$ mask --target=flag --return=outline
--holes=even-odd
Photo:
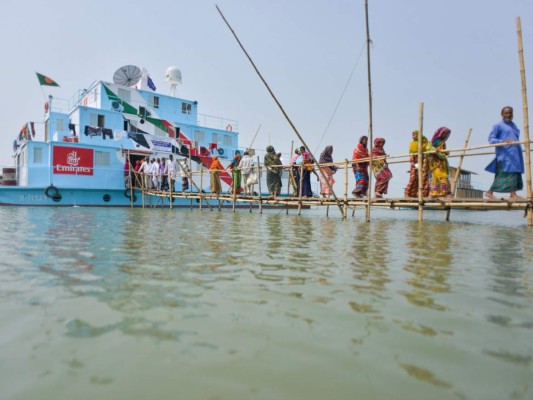
[[[36,74],[38,79],[41,86],[55,86],[59,87],[59,85],[52,79],[44,75],[37,73]]]
[[[156,91],[156,87],[153,81],[149,75],[147,75],[147,86],[154,91]]]

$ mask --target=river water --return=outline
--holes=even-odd
[[[328,219],[323,210],[307,210],[301,216],[283,211],[252,212],[129,209],[0,207],[0,359],[0,399],[270,399],[485,399],[533,399],[533,234],[519,212],[452,212],[452,222],[446,224],[443,212],[426,212],[426,221],[418,224],[415,211],[373,211],[371,223],[365,223],[363,210],[343,222],[333,211]]]

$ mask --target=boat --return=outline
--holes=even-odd
[[[238,121],[229,119],[199,114],[197,101],[176,97],[176,86],[181,83],[181,73],[177,67],[168,67],[165,80],[170,83],[171,93],[167,95],[156,91],[155,85],[146,70],[132,65],[126,65],[116,70],[112,82],[97,80],[85,89],[77,91],[69,100],[49,96],[44,105],[45,116],[43,123],[29,122],[24,124],[13,143],[14,166],[3,168],[0,189],[0,205],[49,206],[111,206],[136,207],[146,204],[139,189],[129,187],[125,178],[125,163],[128,158],[134,167],[137,161],[146,158],[167,158],[172,154],[175,161],[182,161],[194,172],[209,167],[215,155],[226,164],[233,158],[238,147]],[[163,206],[172,201],[174,207],[191,206],[191,199],[159,196],[158,203]],[[220,178],[227,190],[232,181],[229,172],[223,171]],[[180,179],[176,179],[174,191],[181,192]],[[204,186],[210,180],[204,176]],[[190,193],[199,189],[189,188]]]

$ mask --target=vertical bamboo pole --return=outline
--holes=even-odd
[[[236,192],[237,188],[236,187],[236,182],[234,178],[233,180],[233,169],[236,167],[234,166],[233,165],[232,172],[232,179],[233,199],[232,211],[235,212],[236,202]]]
[[[203,164],[200,163],[200,183],[199,198],[200,202],[199,209],[202,210],[202,206],[204,197],[203,192]],[[207,204],[209,204],[207,198],[206,200]]]
[[[526,165],[526,184],[528,205],[527,212],[528,227],[533,227],[533,207],[531,162],[529,130],[528,108],[526,80],[524,60],[523,53],[522,32],[520,16],[516,18],[518,42],[518,48],[520,67],[522,90],[522,95],[524,126],[525,151]]]
[[[132,170],[132,166],[130,160],[130,154],[129,149],[126,154],[126,160],[129,164],[128,173],[128,177],[130,193],[130,207],[133,207],[133,197],[134,193],[133,184],[134,180],[133,180],[135,175]]]
[[[169,187],[169,200],[172,201],[173,197],[173,187],[174,185],[172,179],[172,174],[169,170],[167,180]],[[174,172],[175,174],[175,169],[176,167],[174,164]],[[172,209],[172,204],[171,207]]]
[[[184,171],[189,178],[190,180],[190,186],[189,190],[192,194],[193,189],[192,188],[193,184],[192,165],[192,155],[190,150],[189,153],[189,168],[190,174],[186,173],[188,171]],[[193,207],[193,200],[191,196],[190,201],[190,208],[192,211]]]
[[[464,147],[458,163],[457,169],[454,176],[453,180],[451,184],[451,190],[452,198],[455,198],[457,189],[457,183],[459,178],[463,160],[466,152],[466,148],[468,147],[469,140],[472,130],[472,128],[470,128],[467,134]],[[446,221],[449,221],[451,210],[452,209],[448,208],[446,216]]]
[[[142,203],[142,208],[145,208],[145,184],[146,176],[145,178],[146,173],[144,170],[141,175],[141,185]]]
[[[303,182],[303,164],[302,164],[298,167],[299,169],[299,184],[298,189],[299,193],[298,202],[298,215],[301,215],[302,202]]]
[[[287,192],[287,196],[289,199],[290,195],[290,188],[294,179],[292,173],[292,167],[289,167],[288,173]],[[290,156],[289,160],[292,158],[294,150],[294,141],[291,141],[290,152]],[[289,204],[287,201],[286,208],[286,215],[288,215],[289,211]]]
[[[349,178],[348,169],[348,161],[349,160],[345,159],[344,174],[344,180],[345,178],[344,187],[344,198],[343,215],[343,219],[347,219],[347,210],[348,204],[347,206],[348,196],[348,180],[349,182],[348,176]]]
[[[370,47],[371,43],[369,29],[368,4],[368,0],[365,0],[365,11],[366,27],[367,49],[367,64],[368,86],[369,110],[369,144],[368,142],[370,159],[369,162],[369,173],[367,198],[366,219],[367,222],[370,222],[371,197],[372,175],[373,142],[373,129],[372,106],[371,72],[370,53]]]
[[[257,173],[258,181],[259,201],[259,211],[261,215],[262,213],[262,197],[261,178],[261,174],[260,159],[258,155],[257,157]]]
[[[167,183],[169,187],[168,191],[169,195],[169,198],[170,208],[171,210],[173,206],[172,185],[171,174],[172,173],[168,172],[167,181]]]
[[[423,122],[424,104],[425,103],[421,102],[419,108],[419,118],[418,141],[418,171],[417,169],[418,175],[418,220],[423,222],[423,161],[424,163],[423,156],[424,158],[422,145],[423,137]]]

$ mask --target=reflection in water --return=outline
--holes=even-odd
[[[491,260],[494,266],[493,270],[494,282],[493,291],[510,296],[516,296],[521,297],[525,295],[526,285],[521,279],[524,275],[523,260],[523,249],[522,245],[524,238],[522,231],[496,228],[493,235],[498,238],[493,245],[488,246]]]
[[[404,270],[413,275],[405,281],[413,288],[410,292],[401,292],[411,304],[434,309],[440,311],[445,310],[444,306],[437,303],[434,297],[435,293],[445,293],[450,291],[450,286],[447,281],[450,272],[450,268],[453,258],[450,246],[450,232],[453,226],[447,222],[433,225],[430,231],[424,224],[417,222],[409,222],[407,232],[407,246],[409,250],[409,256]]]
[[[354,277],[357,283],[353,286],[357,291],[362,290],[377,298],[383,298],[378,294],[384,291],[386,285],[390,280],[387,274],[390,253],[388,236],[389,234],[391,223],[387,221],[377,221],[372,224],[363,223],[359,226],[354,236],[353,241],[352,266],[354,273]]]

